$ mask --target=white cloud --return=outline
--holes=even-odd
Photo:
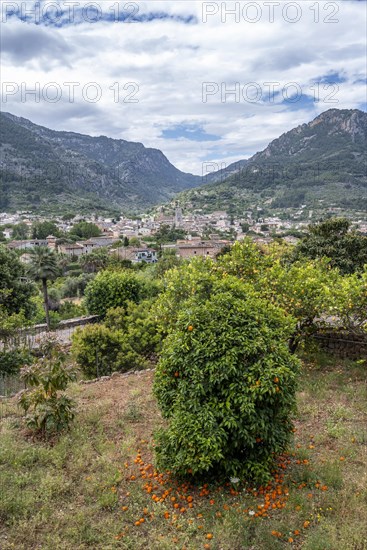
[[[236,2],[214,2],[154,0],[137,3],[139,17],[154,13],[167,14],[170,18],[157,17],[150,21],[133,23],[101,21],[96,23],[67,24],[61,27],[23,22],[11,17],[3,25],[4,52],[2,74],[2,82],[15,83],[19,90],[2,102],[1,108],[51,128],[139,141],[147,146],[160,148],[179,169],[200,173],[202,161],[213,158],[229,163],[262,149],[275,137],[329,108],[358,108],[366,99],[364,80],[366,4],[358,1],[313,2],[305,0],[294,2],[301,11],[300,21],[293,23],[287,22],[282,15],[285,2],[274,3],[274,23],[269,22],[269,7],[258,1],[262,16],[256,24],[245,21],[243,15],[237,24],[229,14],[223,23],[220,6],[225,3],[228,9],[235,7]],[[252,103],[244,98],[247,83],[256,82],[266,98],[266,82],[277,82],[276,91],[286,91],[288,82],[296,82],[303,93],[310,95],[315,81],[328,74],[341,75],[346,79],[328,90],[321,90],[319,103],[281,104],[282,94],[276,96],[274,103]],[[185,138],[162,139],[162,130],[181,124],[197,124],[208,133],[220,136],[220,141],[192,141]],[[30,94],[21,100],[21,82],[33,89],[39,82],[41,92],[49,82],[57,83],[62,93],[60,101],[53,103],[41,96],[38,104]],[[92,81],[100,86],[101,98],[97,103],[90,102],[80,89]],[[205,103],[201,100],[203,82],[215,82],[220,90]],[[239,101],[221,101],[220,86],[229,89],[236,85],[240,92]],[[138,99],[138,103],[115,103],[113,86],[118,81],[122,99]],[[75,102],[70,102],[66,82],[81,83],[75,89]],[[205,6],[219,11],[202,23],[202,11]],[[103,0],[103,14],[110,13],[115,1]],[[197,20],[187,24],[172,16],[189,17],[195,15]],[[337,104],[324,102],[332,91]],[[315,21],[315,3],[319,6],[319,22]],[[290,8],[285,17],[296,17]],[[136,83],[139,87],[132,86],[122,89],[129,83]],[[254,12],[248,11],[248,17],[254,17]],[[86,0],[79,0],[80,5],[87,4]]]

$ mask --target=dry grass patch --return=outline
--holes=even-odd
[[[51,446],[25,439],[20,416],[13,399],[0,404],[0,474],[2,485],[0,500],[0,547],[5,550],[52,549],[172,549],[261,550],[291,548],[310,550],[367,550],[367,498],[367,375],[363,365],[319,361],[305,362],[301,378],[294,448],[281,462],[277,478],[271,486],[259,489],[235,483],[190,485],[154,471],[152,433],[162,422],[151,392],[153,373],[149,372],[88,385],[75,385],[69,390],[78,402],[78,417],[72,429]]]

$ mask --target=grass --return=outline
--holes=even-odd
[[[363,365],[313,359],[304,362],[298,398],[299,410],[297,419],[294,446],[282,460],[279,477],[271,489],[253,491],[234,485],[199,487],[183,486],[154,472],[152,433],[162,423],[151,392],[153,374],[149,372],[89,385],[73,385],[69,391],[78,402],[78,414],[72,430],[50,446],[27,438],[15,400],[0,401],[0,545],[1,549],[123,549],[172,549],[261,550],[291,548],[310,550],[367,550],[367,372]]]

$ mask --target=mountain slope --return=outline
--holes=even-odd
[[[26,119],[17,117],[8,113],[1,113],[0,118],[0,209],[12,207],[40,209],[54,207],[63,210],[67,207],[136,210],[167,200],[178,192],[202,183],[200,177],[181,172],[171,164],[161,151],[144,147],[141,143],[137,143],[103,137],[95,137],[69,132],[57,132],[32,123]]]
[[[304,124],[284,134],[270,143],[262,152],[257,153],[241,166],[240,161],[238,167],[230,177],[215,181],[203,187],[180,195],[181,205],[207,210],[226,209],[234,213],[253,206],[267,204],[274,208],[298,207],[302,204],[306,204],[313,208],[322,202],[331,206],[360,210],[367,209],[367,180],[366,165],[367,127],[367,114],[358,110],[345,110],[331,109],[321,114],[308,124]]]

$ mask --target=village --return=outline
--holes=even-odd
[[[22,252],[22,262],[27,263],[29,258],[28,250],[40,246],[45,246],[69,257],[77,258],[101,248],[112,248],[109,253],[117,255],[121,259],[136,262],[157,263],[159,255],[157,251],[167,249],[175,250],[177,257],[188,258],[199,256],[215,257],[222,249],[235,241],[240,241],[247,237],[258,243],[269,243],[276,237],[281,237],[289,244],[297,244],[299,237],[306,233],[309,220],[281,219],[277,217],[261,217],[259,212],[246,211],[241,219],[235,218],[224,211],[217,211],[210,213],[186,214],[177,206],[172,214],[167,214],[162,207],[152,214],[139,217],[121,217],[117,219],[94,216],[77,216],[67,220],[55,217],[52,221],[59,231],[68,236],[76,224],[83,222],[95,225],[101,234],[85,239],[59,239],[52,234],[42,238],[29,238],[33,224],[45,222],[47,218],[30,213],[19,212],[15,214],[0,213],[0,224],[8,248]],[[160,247],[156,246],[155,237],[163,228],[173,230],[181,237],[172,242],[160,243]],[[14,237],[14,227],[20,224],[25,228],[25,238]],[[367,224],[364,220],[353,221],[360,232],[367,235]]]

